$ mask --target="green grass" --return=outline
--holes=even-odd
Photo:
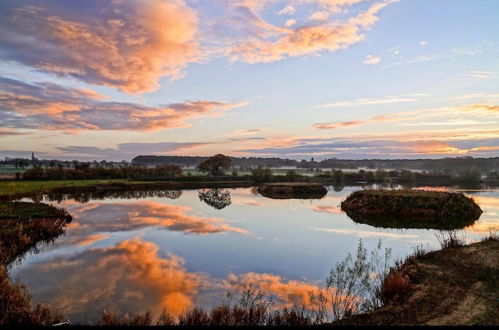
[[[118,180],[71,180],[49,181],[0,181],[0,195],[10,194],[26,193],[39,191],[63,187],[79,187],[100,184],[127,182],[128,180],[120,179]]]

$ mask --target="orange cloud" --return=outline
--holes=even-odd
[[[73,242],[72,240],[70,244],[75,244],[79,246],[86,246],[91,245],[98,241],[103,240],[110,237],[108,236],[110,235],[102,234],[97,234],[93,235],[90,235],[82,238],[76,237],[78,239]]]
[[[445,142],[433,141],[426,142],[418,142],[413,146],[411,148],[413,152],[425,154],[465,154],[469,151],[467,150],[452,146]]]
[[[332,52],[346,48],[364,39],[362,32],[376,22],[377,18],[376,13],[393,1],[390,0],[374,4],[365,11],[343,22],[328,22],[324,21],[320,24],[299,27],[295,29],[287,28],[277,29],[273,26],[267,27],[264,36],[261,32],[256,35],[250,36],[250,40],[230,47],[227,54],[233,61],[242,61],[250,63],[268,63],[278,61],[288,57],[294,57],[308,55],[316,55],[323,51],[328,51]],[[345,5],[351,5],[360,1],[309,1],[324,5],[332,12]],[[255,10],[255,7],[248,7],[249,10]],[[321,16],[325,21],[324,11]],[[260,17],[255,12],[253,16]],[[263,25],[259,24],[260,31]]]
[[[184,206],[171,205],[150,201],[138,201],[127,203],[87,203],[80,207],[73,208],[71,212],[75,219],[73,222],[79,225],[75,228],[69,225],[72,235],[88,235],[97,232],[103,232],[126,231],[135,230],[146,227],[156,227],[163,228],[174,231],[180,231],[189,234],[204,234],[228,232],[234,232],[242,234],[247,234],[246,230],[227,225],[224,221],[218,218],[207,218],[187,215],[191,208]]]
[[[101,95],[88,90],[67,88],[51,83],[34,83],[30,84],[7,78],[0,77],[0,107],[6,110],[0,114],[0,120],[4,126],[12,128],[59,130],[70,132],[78,132],[84,130],[128,130],[151,131],[189,126],[188,121],[195,118],[221,116],[227,111],[234,108],[243,106],[247,103],[229,103],[203,100],[175,103],[154,107],[134,103],[122,102],[103,101]]]
[[[338,214],[342,213],[341,208],[337,206],[316,206],[311,209],[316,212],[324,212],[329,213]]]
[[[96,7],[98,11],[86,10],[76,13],[77,6],[61,3],[44,4],[45,8],[35,8],[26,11],[21,7],[7,10],[1,19],[6,23],[2,24],[3,36],[0,40],[6,50],[4,57],[29,65],[37,69],[61,75],[76,77],[89,83],[115,87],[127,93],[133,93],[153,91],[159,87],[158,80],[165,75],[174,78],[182,76],[182,71],[188,62],[198,61],[201,57],[197,39],[197,28],[198,20],[196,12],[185,4],[183,0],[170,1],[166,0],[151,0],[135,2],[108,1],[88,4],[87,8]],[[10,37],[16,34],[26,42],[21,46]]]
[[[239,275],[229,274],[223,282],[226,287],[237,292],[242,292],[247,289],[249,284],[262,290],[266,295],[275,297],[277,303],[274,307],[277,309],[287,307],[303,307],[301,306],[311,307],[311,296],[318,293],[321,289],[320,286],[301,281],[291,280],[284,280],[281,276],[264,273],[251,273],[253,272]]]
[[[166,258],[159,256],[157,245],[137,239],[130,239],[122,242],[115,246],[98,249],[89,249],[75,256],[61,257],[25,268],[21,275],[29,287],[32,281],[38,288],[34,293],[35,300],[43,301],[53,306],[59,306],[73,319],[82,321],[86,319],[91,321],[98,319],[103,310],[110,309],[121,313],[132,312],[143,312],[149,308],[155,316],[165,309],[174,315],[178,315],[191,307],[200,287],[205,279],[204,275],[187,272],[183,265],[185,260],[172,254]]]
[[[364,124],[367,121],[343,121],[345,122],[326,123],[318,124],[314,124],[314,128],[319,129],[334,129],[339,128],[352,126],[356,126]]]

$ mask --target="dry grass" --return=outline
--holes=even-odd
[[[405,262],[394,269],[385,282],[386,286],[385,290],[387,300],[384,306],[372,313],[359,315],[337,322],[341,325],[495,325],[499,325],[499,286],[499,241],[496,235],[491,235],[480,242],[468,245],[464,245],[452,235],[445,240],[446,247],[438,251],[429,252],[419,257],[409,257]]]
[[[382,294],[385,302],[396,300],[399,300],[405,297],[410,291],[412,287],[411,281],[408,276],[399,271],[394,270],[387,276],[384,282],[382,289]]]

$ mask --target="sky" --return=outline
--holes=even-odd
[[[459,156],[488,157],[499,155],[499,2],[491,0],[182,0],[99,1],[55,0],[50,1],[5,0],[0,3],[0,157],[30,157],[32,150],[38,158],[94,160],[130,160],[139,154],[208,156],[218,153],[234,156],[280,157],[297,159],[432,158]]]

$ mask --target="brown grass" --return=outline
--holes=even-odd
[[[408,276],[403,274],[401,271],[394,270],[388,275],[384,281],[382,289],[382,293],[384,301],[386,302],[394,300],[399,300],[405,297],[410,291],[412,287],[411,282]]]

